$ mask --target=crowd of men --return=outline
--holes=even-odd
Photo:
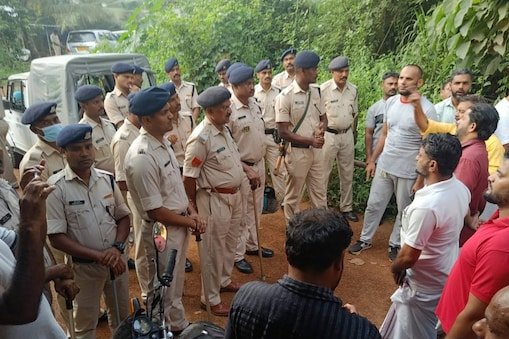
[[[372,183],[359,241],[350,244],[353,235],[348,222],[359,222],[352,206],[355,143],[359,111],[357,87],[349,82],[349,59],[340,55],[328,63],[331,79],[316,85],[320,58],[315,52],[287,49],[280,55],[284,71],[272,77],[273,66],[270,60],[262,60],[253,68],[241,62],[219,61],[215,69],[220,82],[198,94],[195,84],[183,80],[178,60],[172,57],[163,65],[169,81],[161,85],[143,88],[143,68],[119,62],[112,66],[116,88],[104,97],[102,89],[93,85],[79,86],[74,95],[84,115],[78,124],[61,125],[54,102],[40,102],[27,108],[22,120],[39,139],[19,165],[23,197],[17,205],[17,195],[5,180],[0,182],[0,224],[1,287],[0,332],[18,337],[36,329],[41,339],[66,337],[50,313],[51,292],[44,283],[54,280],[61,315],[68,329],[73,328],[77,338],[95,338],[102,297],[107,307],[109,324],[113,331],[128,314],[128,238],[132,236],[135,268],[144,301],[152,301],[157,284],[152,229],[157,222],[168,227],[166,250],[158,255],[165,264],[171,250],[177,250],[173,282],[163,297],[166,321],[177,335],[189,325],[182,300],[186,272],[193,268],[186,256],[191,235],[200,240],[202,282],[201,306],[217,316],[228,317],[227,338],[319,337],[324,338],[432,338],[446,334],[450,338],[509,336],[507,290],[500,290],[509,284],[509,218],[509,159],[503,156],[509,145],[509,96],[494,107],[481,97],[470,94],[474,76],[466,68],[453,72],[448,85],[451,94],[435,106],[418,92],[425,79],[423,70],[414,63],[382,75],[382,99],[369,108],[365,122],[366,178]],[[396,285],[391,307],[380,330],[333,294],[342,276],[345,251],[357,255],[373,246],[373,239],[393,193],[399,210],[387,246]],[[285,251],[289,266],[288,274],[274,285],[258,282],[242,285],[232,280],[233,268],[250,275],[254,270],[245,255],[274,256],[274,250],[260,246],[256,228],[264,203],[264,190],[269,179],[287,223]],[[335,161],[340,179],[339,213],[327,208],[327,186]],[[34,282],[25,296],[31,305],[16,305],[22,298],[16,288]],[[300,212],[300,205],[305,189],[313,209]],[[237,292],[231,307],[222,301],[221,293]],[[22,316],[16,318],[6,310],[14,306]],[[74,316],[65,311],[72,299]]]

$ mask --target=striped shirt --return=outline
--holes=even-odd
[[[236,294],[229,315],[225,338],[347,338],[381,338],[377,328],[365,318],[351,313],[342,307],[342,301],[334,295],[331,289],[297,281],[286,275],[275,284],[269,284],[262,282],[251,282],[243,286]]]

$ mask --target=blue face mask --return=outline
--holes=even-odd
[[[46,127],[42,128],[43,134],[42,138],[46,141],[49,142],[56,142],[57,137],[59,132],[63,129],[63,125],[60,123]]]

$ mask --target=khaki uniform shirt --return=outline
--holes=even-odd
[[[358,112],[358,101],[357,88],[349,82],[347,82],[342,92],[332,78],[321,85],[321,95],[328,121],[328,127],[337,130],[344,130],[351,127]]]
[[[68,165],[62,171],[49,178],[48,183],[57,187],[47,198],[47,216],[48,234],[66,233],[72,239],[84,246],[100,251],[110,248],[116,240],[117,228],[116,222],[122,218],[129,215],[130,211],[125,203],[120,190],[109,173],[92,167],[88,187],[73,171]]]
[[[307,137],[312,137],[316,128],[319,126],[321,115],[325,114],[322,106],[322,109],[319,89],[316,85],[310,85],[309,90],[305,91],[300,88],[295,80],[291,85],[284,89],[276,98],[275,110],[276,112],[276,122],[289,122],[289,129],[291,132],[305,112],[307,101],[309,95],[310,101],[306,115],[296,134]]]
[[[104,108],[107,115],[110,121],[115,125],[116,125],[126,117],[129,109],[129,101],[127,97],[116,87],[115,87],[113,91],[106,94],[104,102]]]
[[[125,168],[128,188],[135,204],[137,210],[141,213],[141,217],[146,220],[150,220],[148,216],[147,211],[153,210],[161,207],[164,207],[175,213],[182,213],[187,210],[188,200],[184,187],[178,164],[168,139],[163,138],[163,144],[142,128],[140,128],[140,134],[134,141],[128,151],[125,160]]]
[[[8,229],[17,231],[19,228],[20,217],[19,200],[19,196],[9,183],[5,179],[0,178],[0,226]]]
[[[52,175],[58,172],[64,168],[66,164],[66,162],[63,156],[59,151],[48,144],[39,138],[35,145],[31,147],[27,153],[24,156],[20,164],[19,170],[20,178],[26,169],[35,165],[38,165],[41,159],[45,159],[46,162],[44,171],[41,174],[42,180],[46,180]]]
[[[92,140],[95,150],[95,167],[115,174],[115,169],[114,160],[110,148],[110,144],[116,131],[112,123],[100,117],[101,123],[98,123],[91,119],[85,114],[79,123],[82,124],[89,124],[92,128]]]
[[[273,77],[272,81],[272,85],[281,89],[283,89],[287,87],[294,81],[295,77],[291,77],[288,73],[287,71],[282,71],[284,72],[279,73]]]
[[[167,135],[168,141],[170,136],[175,136],[177,139],[177,141],[171,145],[179,165],[179,167],[183,167],[185,155],[185,149],[187,141],[194,127],[194,123],[190,117],[191,116],[183,116],[178,112],[178,118],[177,123],[173,122],[173,128]]]
[[[229,124],[234,139],[239,149],[241,161],[256,163],[263,159],[265,152],[265,144],[264,123],[262,119],[262,114],[261,109],[256,102],[254,98],[250,97],[248,100],[248,105],[244,105],[234,94],[231,98],[231,106],[232,112]]]
[[[229,188],[239,188],[245,175],[243,171],[238,148],[225,125],[222,130],[219,130],[205,117],[203,121],[194,129],[187,143],[183,174],[185,176],[197,179],[197,184],[199,188],[210,188],[214,187]]]
[[[275,117],[275,98],[281,91],[278,87],[273,86],[266,92],[259,83],[255,87],[255,91],[254,98],[256,99],[262,110],[262,114],[263,120],[265,124],[265,128],[268,129],[277,128]]]
[[[184,116],[192,116],[192,109],[199,107],[197,100],[198,95],[195,84],[185,81],[181,81],[180,87],[176,87],[176,91],[180,99],[181,107],[180,113]]]
[[[139,134],[139,129],[134,125],[126,118],[121,126],[114,135],[110,145],[111,151],[113,155],[114,162],[115,168],[115,177],[117,182],[126,181],[126,177],[124,165],[124,161],[128,150],[130,146]]]

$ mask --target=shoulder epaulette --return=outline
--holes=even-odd
[[[65,171],[63,170],[60,171],[52,175],[47,179],[47,183],[50,185],[54,185],[55,184],[63,178],[64,178],[65,174]]]

